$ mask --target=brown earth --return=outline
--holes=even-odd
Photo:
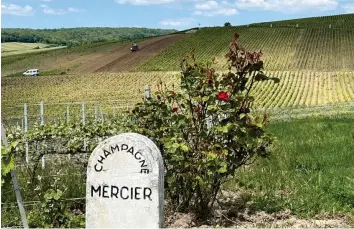
[[[318,214],[311,219],[301,219],[294,214],[288,209],[272,213],[267,213],[257,209],[249,196],[244,195],[244,191],[240,190],[235,192],[225,191],[221,191],[218,197],[218,199],[213,209],[213,213],[210,218],[204,221],[200,221],[191,213],[179,213],[174,211],[170,206],[169,201],[165,201],[165,214],[164,223],[165,228],[354,228],[352,215],[325,213]]]
[[[94,62],[90,67],[90,71],[95,68],[97,69],[92,72],[119,72],[128,70],[133,67],[134,67],[153,56],[158,54],[165,49],[169,47],[172,43],[185,37],[185,34],[178,34],[174,35],[170,35],[151,39],[139,43],[139,52],[130,52],[130,44],[124,46],[120,48],[110,55],[104,58]]]
[[[299,219],[295,216],[290,213],[289,209],[284,211],[271,214],[261,211],[250,214],[246,214],[243,218],[239,219],[230,219],[224,215],[218,216],[210,220],[215,222],[211,224],[209,223],[198,223],[193,214],[174,213],[174,214],[165,219],[165,228],[352,228],[352,225],[348,221],[348,217],[338,217],[334,219],[329,218],[325,219]]]
[[[70,74],[86,74],[96,72],[116,72],[127,71],[137,66],[147,60],[151,57],[168,48],[173,43],[178,40],[182,39],[189,34],[177,34],[173,35],[169,35],[156,37],[139,42],[139,51],[134,53],[130,52],[131,43],[113,43],[91,48],[84,52],[73,53],[69,53],[42,60],[36,64],[41,70],[42,72],[56,69],[65,70]],[[6,73],[12,73],[22,71],[23,66],[12,66]]]

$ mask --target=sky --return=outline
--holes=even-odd
[[[203,27],[208,26],[223,26],[225,22],[229,22],[233,25],[244,25],[252,23],[318,16],[335,15],[349,13],[354,13],[354,0],[1,0],[1,28],[31,28],[35,29],[54,28],[97,27],[137,27],[171,29],[182,30],[199,26]]]

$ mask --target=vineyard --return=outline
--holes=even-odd
[[[321,29],[311,28],[307,29],[285,28],[255,28],[219,27],[215,28],[204,28],[195,33],[195,35],[176,42],[167,49],[140,66],[134,69],[136,71],[163,71],[178,70],[178,64],[183,54],[191,49],[191,47],[195,48],[196,56],[199,61],[209,61],[211,57],[215,57],[219,62],[215,67],[223,70],[226,63],[224,56],[228,52],[227,45],[230,41],[229,38],[236,30],[240,35],[240,42],[247,50],[254,51],[262,50],[264,54],[265,69],[270,70],[279,70],[290,71],[301,70],[324,71],[350,71],[354,69],[354,64],[352,60],[354,57],[354,47],[353,45],[354,29]],[[324,56],[319,53],[327,53]]]
[[[272,24],[272,27],[295,27],[318,28],[329,28],[329,25],[331,25],[331,28],[353,28],[354,26],[353,22],[354,20],[354,15],[353,13],[351,14],[346,14],[329,16],[325,16],[306,18],[287,20],[269,22],[255,23],[249,25],[249,27],[270,27]]]
[[[45,103],[45,109],[44,113],[46,117],[65,117],[68,105],[72,114],[81,114],[81,102],[85,102],[93,114],[94,104],[100,104],[104,113],[112,114],[114,106],[117,110],[133,106],[137,102],[141,101],[146,85],[150,85],[151,91],[156,91],[157,84],[160,79],[170,88],[179,86],[178,72],[165,72],[127,73],[105,73],[82,75],[69,75],[45,76],[36,78],[30,77],[21,77],[3,78],[2,85],[2,105],[5,118],[9,117],[19,119],[23,119],[23,104],[29,104],[29,116],[38,118],[40,101]],[[279,85],[268,81],[265,85],[255,84],[254,95],[257,102],[255,108],[268,110],[290,108],[319,106],[323,105],[344,104],[354,101],[354,72],[319,72],[311,71],[307,72],[277,71],[267,71],[267,75],[281,79]]]
[[[236,31],[241,35],[240,40],[244,47],[252,51],[257,51],[261,49],[264,54],[265,66],[267,70],[279,70],[290,71],[302,70],[325,71],[352,71],[354,67],[352,59],[354,55],[354,48],[352,44],[352,37],[354,37],[353,22],[353,14],[300,19],[286,21],[252,24],[251,26],[217,27],[202,28],[195,33],[192,33],[171,45],[168,49],[151,58],[144,58],[147,60],[139,66],[130,66],[132,71],[178,71],[179,62],[185,52],[195,47],[197,56],[200,61],[210,60],[210,56],[215,56],[219,63],[216,67],[222,69],[226,62],[223,56],[227,51],[227,45],[230,41],[229,36]],[[51,71],[56,70],[70,75],[78,69],[77,73],[82,73],[79,68],[88,66],[99,57],[111,55],[112,51],[129,43],[130,41],[120,42],[103,42],[78,46],[63,50],[41,51],[34,54],[26,54],[2,57],[2,75],[10,76],[17,74],[35,66],[43,71]],[[290,24],[296,24],[301,26],[279,26]],[[146,38],[135,40],[139,42],[150,39]],[[320,55],[321,51],[325,52],[326,56]],[[111,59],[105,64],[110,64]],[[272,29],[268,24],[272,23]]]
[[[265,74],[280,80],[256,81],[250,94],[255,100],[251,107],[251,115],[267,112],[270,123],[264,128],[278,138],[272,149],[270,160],[260,159],[255,163],[240,169],[237,177],[224,185],[221,189],[239,194],[240,201],[233,204],[237,207],[249,204],[250,208],[237,210],[264,211],[268,214],[288,209],[296,216],[306,218],[347,216],[350,225],[354,225],[353,199],[354,179],[353,162],[354,72],[354,14],[342,15],[252,24],[248,26],[203,28],[194,33],[180,35],[173,43],[166,42],[167,50],[156,49],[160,38],[138,40],[147,44],[146,53],[140,51],[133,54],[140,55],[134,59],[129,49],[130,41],[107,43],[99,43],[39,53],[2,57],[1,108],[10,148],[4,151],[3,159],[10,151],[16,158],[8,164],[15,167],[30,227],[45,228],[55,227],[55,217],[62,217],[62,227],[85,228],[85,189],[87,160],[95,146],[109,136],[132,131],[137,125],[132,110],[136,103],[146,99],[146,86],[149,85],[152,97],[160,86],[180,92],[180,64],[184,53],[195,47],[197,61],[211,61],[212,57],[216,58],[215,68],[217,73],[227,73],[226,55],[232,35],[236,32],[240,34],[239,40],[242,46],[251,51],[264,52]],[[13,187],[8,183],[2,186],[1,226],[18,227],[21,223]],[[34,65],[38,66],[44,74],[37,77],[23,77],[18,74]],[[131,64],[136,60],[146,61],[139,64]],[[54,194],[49,189],[62,190]],[[269,226],[262,223],[256,227]],[[174,108],[166,111],[170,115]],[[147,115],[158,113],[149,111]],[[246,87],[251,86],[248,80]]]

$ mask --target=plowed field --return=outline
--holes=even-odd
[[[87,59],[80,66],[73,71],[73,73],[81,73],[104,72],[118,72],[125,71],[129,70],[134,67],[151,57],[158,54],[158,53],[167,48],[174,42],[183,38],[186,35],[180,34],[176,35],[170,35],[158,37],[146,40],[139,43],[139,51],[132,53],[130,50],[131,44],[119,45],[113,48],[110,52],[106,52],[98,53],[95,55],[89,55],[81,57]]]
[[[119,72],[128,70],[136,66],[149,58],[158,54],[162,51],[170,46],[174,42],[181,39],[187,35],[181,34],[171,35],[160,37],[154,38],[144,41],[139,44],[139,52],[130,52],[130,44],[122,46],[116,50],[112,54],[93,62],[87,66],[87,69],[90,69],[90,72]],[[91,70],[96,69],[93,71]]]

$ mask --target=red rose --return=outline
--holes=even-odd
[[[172,110],[172,112],[177,112],[178,110],[177,106],[176,108],[175,106]]]
[[[218,93],[218,99],[221,101],[228,101],[229,97],[227,92],[222,91]]]
[[[198,113],[199,111],[199,107],[195,107],[194,112]]]

